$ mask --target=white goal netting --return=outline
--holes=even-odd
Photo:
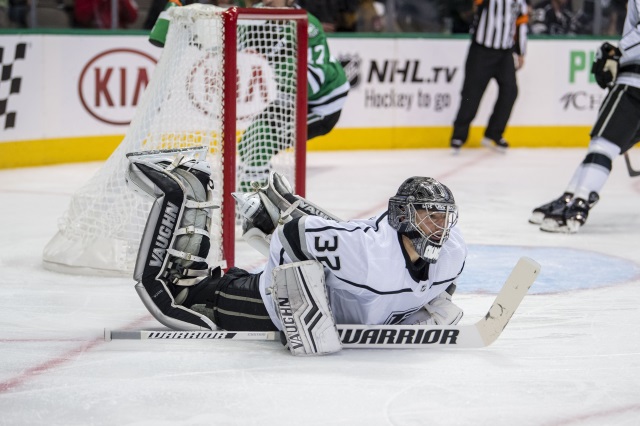
[[[263,181],[270,169],[276,170],[286,175],[299,190],[303,184],[304,171],[295,168],[304,147],[304,135],[300,135],[300,120],[306,120],[306,110],[300,111],[300,95],[305,93],[306,81],[300,71],[299,14],[266,15],[259,9],[225,9],[198,4],[170,9],[171,23],[165,46],[152,77],[124,139],[98,172],[73,195],[67,211],[59,221],[59,230],[43,250],[44,267],[65,272],[113,275],[132,274],[140,241],[151,205],[149,201],[130,191],[125,185],[126,153],[200,146],[208,147],[207,161],[212,164],[215,200],[219,200],[222,209],[213,210],[212,248],[209,258],[211,266],[232,263],[235,232],[235,210],[229,194],[235,190],[246,190],[250,181]]]

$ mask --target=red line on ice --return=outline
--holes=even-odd
[[[104,339],[95,339],[83,344],[80,346],[70,350],[59,356],[48,360],[34,367],[29,368],[23,371],[14,377],[4,381],[0,382],[0,394],[7,392],[35,377],[48,372],[65,363],[76,359],[78,355],[89,351],[100,344],[105,343]],[[129,324],[126,329],[135,327],[144,322],[149,320],[149,315],[145,315]],[[62,338],[61,342],[67,341]]]
[[[606,419],[612,416],[622,414],[627,412],[640,411],[640,404],[632,404],[626,406],[590,413],[548,423],[546,426],[558,426],[579,425],[586,421],[597,419],[602,419],[602,424],[608,424]]]

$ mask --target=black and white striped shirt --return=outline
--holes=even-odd
[[[528,8],[526,0],[475,0],[477,8],[472,32],[474,41],[483,46],[494,49],[503,50],[514,49],[519,55],[524,55],[526,50],[526,46],[528,26]]]

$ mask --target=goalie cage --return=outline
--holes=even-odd
[[[307,14],[303,10],[272,8],[223,8],[196,4],[170,9],[171,23],[164,49],[123,141],[93,177],[73,195],[67,211],[59,220],[59,230],[45,247],[42,258],[45,268],[66,273],[119,276],[132,274],[142,234],[152,203],[128,189],[125,183],[126,153],[203,146],[208,148],[206,156],[213,169],[214,199],[221,201],[221,209],[214,210],[209,261],[210,266],[232,267],[235,260],[236,214],[231,192],[237,189],[237,178],[245,169],[237,155],[237,144],[250,123],[271,104],[285,105],[269,115],[262,129],[268,134],[252,131],[242,145],[255,149],[265,148],[258,143],[269,136],[280,152],[271,159],[271,167],[289,178],[297,193],[305,196],[307,83],[306,74],[308,34]]]

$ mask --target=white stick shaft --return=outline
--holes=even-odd
[[[151,331],[139,330],[135,331],[115,330],[111,330],[105,329],[105,340],[161,340],[174,339],[187,340],[191,339],[204,340],[231,340],[276,340],[276,332],[242,332],[220,331],[171,331],[167,330],[159,331]]]

